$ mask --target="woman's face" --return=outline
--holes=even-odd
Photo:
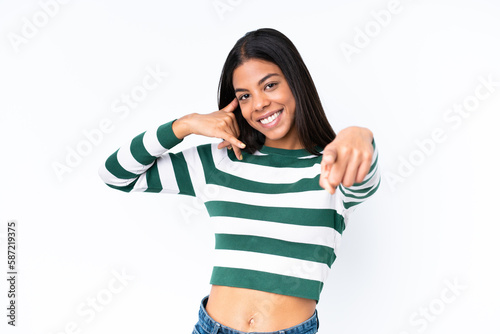
[[[233,76],[233,84],[243,117],[246,119],[250,126],[265,135],[266,139],[264,145],[271,147],[289,149],[298,149],[303,148],[300,143],[295,125],[295,109],[296,105],[295,100],[288,84],[281,70],[276,64],[258,59],[250,59],[235,69]]]

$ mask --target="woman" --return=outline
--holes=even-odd
[[[168,192],[200,197],[204,202],[215,230],[216,246],[210,293],[201,300],[198,321],[192,333],[222,333],[265,332],[295,334],[316,333],[319,326],[316,308],[323,285],[331,266],[350,212],[377,190],[380,180],[377,164],[377,153],[371,131],[365,128],[349,127],[335,134],[327,120],[311,77],[297,50],[287,37],[274,29],[260,29],[248,33],[238,41],[229,54],[222,71],[219,87],[219,111],[207,114],[189,114],[141,134],[110,156],[100,170],[101,177],[110,187],[124,191]],[[167,152],[191,133],[223,139],[219,144],[204,144],[175,154]]]

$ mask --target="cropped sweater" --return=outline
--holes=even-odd
[[[99,170],[99,175],[109,187],[127,192],[173,193],[199,197],[205,205],[215,232],[215,258],[210,284],[246,288],[311,299],[318,301],[325,281],[335,259],[350,213],[361,203],[376,191],[380,182],[377,147],[373,141],[374,152],[370,171],[362,182],[347,188],[340,185],[337,191],[332,195],[319,186],[321,155],[312,155],[306,149],[290,150],[264,146],[253,154],[242,151],[243,159],[239,161],[232,150],[217,149],[217,143],[205,144],[174,153],[168,151],[182,141],[173,134],[172,121],[144,132],[109,156]]]

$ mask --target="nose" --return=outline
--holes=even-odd
[[[270,104],[270,101],[267,96],[264,92],[260,92],[258,93],[254,93],[253,100],[253,106],[255,111],[260,111],[262,110]]]

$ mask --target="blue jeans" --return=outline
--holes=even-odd
[[[247,333],[223,325],[217,322],[207,314],[206,310],[206,306],[209,296],[205,296],[201,302],[199,313],[199,321],[195,326],[192,334],[243,334]],[[295,326],[282,330],[271,332],[251,332],[256,334],[260,333],[273,334],[313,334],[317,333],[319,326],[319,322],[317,310],[315,310],[315,313],[307,320]]]

